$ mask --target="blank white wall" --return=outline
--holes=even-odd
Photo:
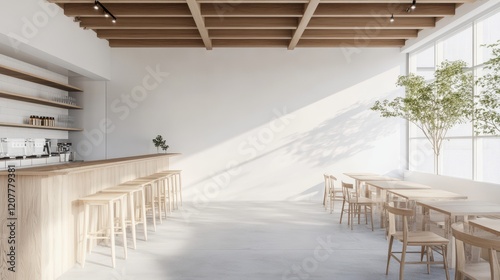
[[[156,152],[151,139],[158,134],[164,135],[170,147],[169,152],[183,153],[174,162],[172,168],[183,169],[185,198],[201,205],[212,200],[319,200],[322,195],[322,173],[327,172],[337,175],[342,179],[341,173],[351,171],[371,171],[385,174],[404,168],[404,122],[394,119],[383,119],[369,109],[375,100],[394,96],[402,92],[394,87],[397,76],[404,73],[406,67],[405,56],[396,49],[299,49],[292,51],[277,49],[218,49],[211,51],[200,49],[112,49],[112,77],[107,89],[107,126],[107,153],[110,158],[115,157]]]

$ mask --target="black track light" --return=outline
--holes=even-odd
[[[389,23],[393,23],[395,20],[394,16],[392,13],[389,21],[391,22]]]
[[[97,10],[100,8],[103,10],[104,16],[104,17],[108,18],[111,17],[112,19],[112,23],[116,23],[117,20],[115,16],[101,3],[97,0],[96,0],[94,5],[94,9]]]
[[[411,7],[410,5],[411,10],[415,10],[416,8],[416,0],[413,0]]]

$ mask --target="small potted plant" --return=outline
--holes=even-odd
[[[161,145],[161,148],[164,152],[165,154],[166,152],[169,147],[169,145],[166,145],[165,143]]]
[[[156,138],[155,138],[152,140],[156,148],[158,153],[160,152],[160,148],[165,151],[168,147],[168,145],[166,145],[166,139],[165,141],[161,135],[157,135]]]

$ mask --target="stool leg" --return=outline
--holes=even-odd
[[[172,188],[172,187],[171,180],[167,186],[168,198],[169,199],[168,204],[169,210],[171,213],[173,206],[173,202],[172,193],[173,195]]]
[[[130,210],[131,227],[132,231],[133,247],[133,249],[136,249],[136,231],[135,212],[134,195],[133,193],[129,193],[128,196],[130,205],[128,207]]]
[[[170,196],[168,194],[168,187],[170,183],[169,182],[168,178],[163,178],[163,206],[165,209],[165,220],[167,217],[167,212],[170,213],[170,202],[167,200],[170,200]]]
[[[108,211],[109,215],[108,216],[110,227],[111,250],[112,260],[112,266],[114,269],[116,265],[115,260],[115,240],[114,221],[114,210],[113,203],[114,202],[110,201],[108,207]]]
[[[154,193],[154,187],[152,183],[150,185],[149,183],[150,189],[150,195],[152,211],[153,222],[154,232],[156,232],[156,215],[155,210]]]
[[[161,225],[162,223],[162,212],[161,201],[160,184],[159,180],[153,183],[156,185],[156,196],[158,203],[158,207],[159,219]]]
[[[121,212],[120,217],[120,222],[122,230],[123,236],[124,258],[127,259],[127,247],[126,228],[125,216],[126,210],[124,200],[123,198],[119,200]]]
[[[182,185],[181,178],[181,174],[179,171],[178,176],[179,190],[180,204],[182,208],[183,199],[182,201]]]
[[[81,262],[82,268],[84,267],[86,258],[87,244],[88,235],[89,221],[89,206],[90,205],[86,204],[84,206],[84,231],[83,238],[82,251]]]
[[[177,194],[179,195],[179,199],[176,200],[179,202],[179,200],[182,207],[182,201],[181,184],[181,175],[182,174],[178,173],[177,174],[175,177],[175,187],[177,190]],[[177,209],[179,209],[179,205],[177,202]],[[178,179],[180,180],[177,180]]]
[[[145,197],[144,188],[140,191],[141,197],[142,206],[141,210],[142,208],[141,214],[142,212],[142,219],[144,231],[144,237],[147,242],[147,221],[146,214],[145,201]]]

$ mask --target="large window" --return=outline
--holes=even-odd
[[[491,58],[491,52],[483,45],[493,43],[500,39],[500,10],[485,17],[467,25],[447,37],[439,39],[422,49],[410,54],[409,59],[410,72],[423,76],[427,79],[432,79],[436,66],[445,60],[462,60],[466,62],[468,67],[475,77],[480,77],[483,72],[484,62]],[[500,183],[500,137],[487,135],[475,135],[472,122],[456,126],[447,133],[447,137],[442,146],[438,163],[440,174],[489,182]],[[420,130],[410,123],[409,136],[409,168],[412,170],[432,173],[434,169],[434,158],[433,151],[428,141]]]

